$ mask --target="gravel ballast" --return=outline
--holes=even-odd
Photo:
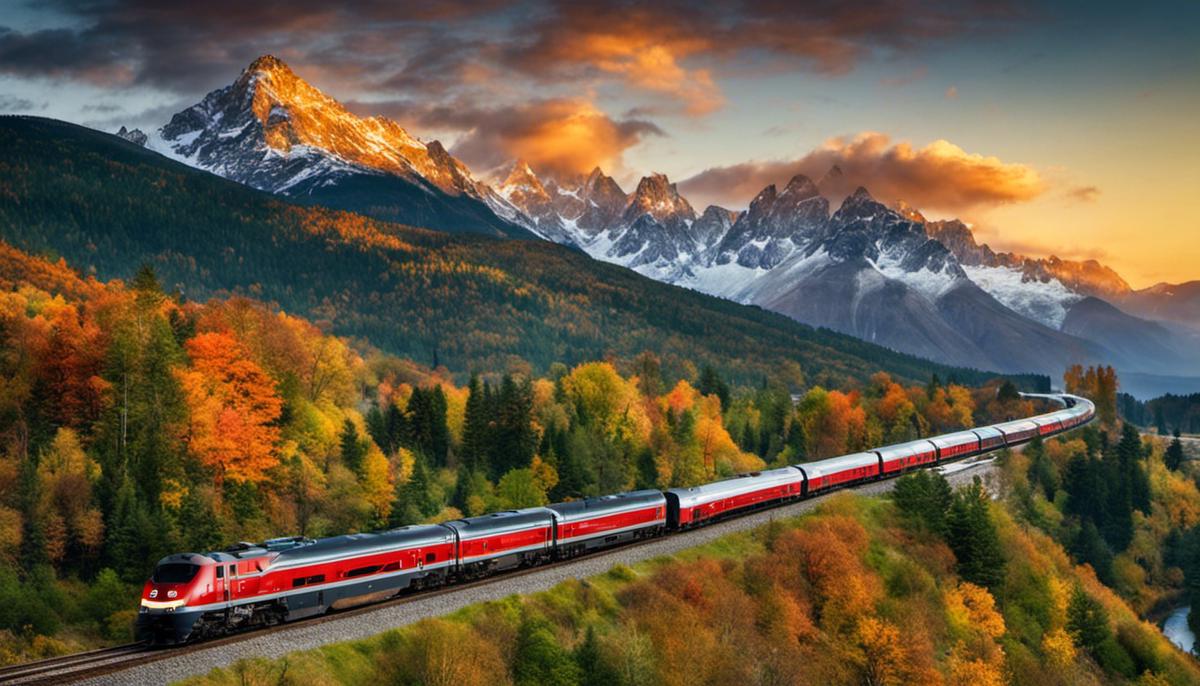
[[[266,632],[248,633],[244,639],[234,643],[182,652],[175,656],[79,682],[90,685],[135,684],[149,685],[166,684],[228,666],[243,658],[278,658],[295,651],[306,650],[334,643],[362,639],[430,617],[443,616],[471,604],[502,599],[515,594],[527,594],[546,590],[565,580],[601,575],[620,563],[627,565],[672,554],[710,542],[724,535],[761,526],[773,519],[794,516],[811,510],[831,496],[821,497],[729,520],[685,534],[668,536],[643,545],[589,556],[568,564],[559,565],[508,578],[502,577],[486,585],[465,588],[458,592],[424,597],[416,595],[406,602],[351,616],[311,624],[303,623]],[[992,475],[994,459],[984,459],[977,462],[954,465],[947,470],[947,479],[954,485],[967,483],[976,475],[988,478]],[[854,491],[861,495],[877,495],[892,490],[895,480],[860,486]]]

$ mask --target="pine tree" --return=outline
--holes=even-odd
[[[1067,611],[1067,629],[1077,645],[1094,654],[1099,647],[1111,637],[1107,613],[1101,604],[1085,592],[1082,588],[1077,586],[1072,594]]]
[[[1071,552],[1079,562],[1091,565],[1097,576],[1104,583],[1111,584],[1113,580],[1113,553],[1092,520],[1085,520],[1071,547]]]
[[[1184,460],[1184,454],[1181,439],[1180,431],[1176,428],[1173,439],[1166,451],[1164,457],[1164,462],[1168,469],[1173,471],[1178,470]]]
[[[954,499],[953,491],[944,476],[939,473],[927,470],[921,470],[904,476],[897,480],[893,493],[893,498],[901,512],[920,523],[927,530],[942,536],[947,535],[947,516]]]
[[[727,384],[721,378],[716,370],[711,365],[705,364],[702,368],[698,382],[697,390],[703,395],[715,395],[720,399],[722,411],[728,410],[730,402],[730,390]]]
[[[1005,561],[995,525],[991,518],[989,497],[978,476],[971,485],[955,493],[947,518],[947,541],[958,562],[957,568],[960,576],[972,583],[994,589],[1003,581]]]
[[[369,443],[360,439],[356,426],[350,419],[345,419],[340,437],[340,446],[341,458],[344,465],[356,473],[361,473],[363,459],[365,458],[369,448]]]
[[[513,663],[513,679],[516,686],[573,686],[581,683],[582,677],[579,666],[570,654],[560,646],[547,620],[527,615],[519,625]]]
[[[581,676],[580,686],[608,686],[619,683],[620,679],[616,671],[604,658],[594,628],[589,625],[584,638],[573,654]]]
[[[489,431],[490,418],[488,405],[484,393],[483,384],[477,375],[472,375],[470,382],[468,399],[466,403],[461,450],[462,454],[462,463],[472,470],[490,471],[488,448],[490,440]]]

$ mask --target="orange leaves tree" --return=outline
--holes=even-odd
[[[274,382],[249,356],[239,342],[228,332],[201,333],[185,344],[192,363],[189,368],[178,370],[177,374],[186,399],[188,416],[185,438],[190,451],[201,463],[215,471],[218,480],[257,482],[265,478],[267,472],[279,462],[276,447],[280,431],[277,425],[282,409],[282,402],[276,391]]]

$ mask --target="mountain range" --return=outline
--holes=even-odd
[[[927,221],[917,207],[884,205],[861,187],[834,207],[832,189],[846,185],[836,166],[817,182],[799,175],[782,188],[767,186],[741,212],[710,205],[699,213],[664,174],[646,175],[629,194],[599,168],[575,178],[539,174],[521,159],[491,180],[480,178],[436,141],[424,143],[385,117],[358,117],[299,77],[278,59],[267,55],[253,62],[232,85],[214,91],[151,133],[122,130],[119,135],[181,162],[290,199],[446,231],[544,239],[576,248],[601,261],[615,263],[660,281],[780,312],[798,321],[835,330],[900,351],[967,367],[1058,374],[1070,363],[1108,363],[1125,372],[1174,376],[1199,375],[1200,283],[1133,290],[1118,274],[1097,262],[1025,257],[979,245],[968,227],[960,221]]]
[[[662,283],[551,242],[431,231],[289,200],[178,163],[110,134],[40,117],[0,117],[0,254],[5,243],[40,262],[45,258],[103,280],[132,278],[143,264],[152,266],[166,289],[187,300],[245,295],[306,317],[333,333],[366,341],[387,352],[450,370],[465,379],[471,372],[546,371],[555,363],[573,364],[608,359],[633,374],[633,360],[645,351],[656,355],[666,377],[688,378],[710,364],[732,383],[757,384],[769,377],[797,385],[799,362],[807,383],[834,387],[865,382],[880,369],[909,382],[925,382],[934,374],[976,386],[997,376],[992,372],[953,367],[889,350],[834,331],[813,328],[778,314]],[[14,261],[0,259],[0,283],[21,284],[23,275],[7,273]],[[1029,390],[1049,386],[1046,377],[1012,376]]]

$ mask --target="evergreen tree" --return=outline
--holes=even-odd
[[[1168,469],[1173,471],[1178,470],[1184,460],[1184,454],[1181,440],[1180,431],[1176,428],[1173,439],[1166,451],[1164,457],[1164,462]]]
[[[490,409],[484,396],[483,385],[478,375],[473,375],[470,380],[468,399],[466,403],[461,450],[462,454],[462,463],[472,470],[490,471],[488,452],[489,440]]]
[[[502,381],[497,403],[493,439],[494,451],[491,460],[491,478],[498,479],[510,470],[528,467],[535,453],[537,445],[537,437],[532,424],[532,411],[533,403],[532,384],[527,380],[520,383],[507,374]]]
[[[408,480],[398,485],[396,497],[389,518],[389,526],[394,527],[422,522],[438,512],[439,507],[430,494],[430,479],[424,456],[420,453],[415,453],[412,473]]]
[[[971,485],[955,493],[947,517],[947,541],[956,558],[959,575],[969,582],[990,588],[996,588],[1003,580],[1005,563],[996,527],[991,518],[989,497],[978,476]]]
[[[939,473],[928,470],[920,470],[901,477],[897,480],[893,493],[893,498],[902,513],[921,524],[925,529],[939,535],[945,535],[947,531],[947,515],[954,498],[953,491],[944,476]]]
[[[785,446],[789,449],[790,462],[804,462],[807,458],[807,450],[806,446],[807,438],[803,423],[797,414],[793,419],[788,428]]]
[[[345,419],[340,437],[340,451],[343,464],[356,473],[361,473],[362,463],[369,449],[369,443],[360,439],[356,426],[350,419]]]
[[[1058,486],[1058,476],[1053,463],[1047,455],[1040,436],[1033,439],[1026,447],[1025,452],[1030,461],[1027,473],[1030,483],[1041,488],[1046,499],[1053,502]]]
[[[608,686],[619,683],[619,676],[615,669],[605,660],[593,627],[589,624],[584,638],[573,654],[581,676],[580,686]]]
[[[527,614],[519,625],[513,663],[513,678],[515,686],[573,686],[581,683],[582,677],[580,669],[573,656],[560,646],[548,621]]]
[[[1091,565],[1097,576],[1103,582],[1110,585],[1113,581],[1113,553],[1092,520],[1084,521],[1071,547],[1071,552],[1079,562]]]
[[[1095,654],[1098,648],[1108,640],[1111,636],[1107,613],[1101,604],[1085,592],[1081,587],[1077,586],[1072,594],[1067,610],[1067,629],[1075,643],[1089,652]]]
[[[728,410],[730,402],[730,390],[727,384],[721,378],[716,370],[710,364],[705,364],[700,373],[697,389],[702,395],[715,395],[720,399],[722,411]]]

